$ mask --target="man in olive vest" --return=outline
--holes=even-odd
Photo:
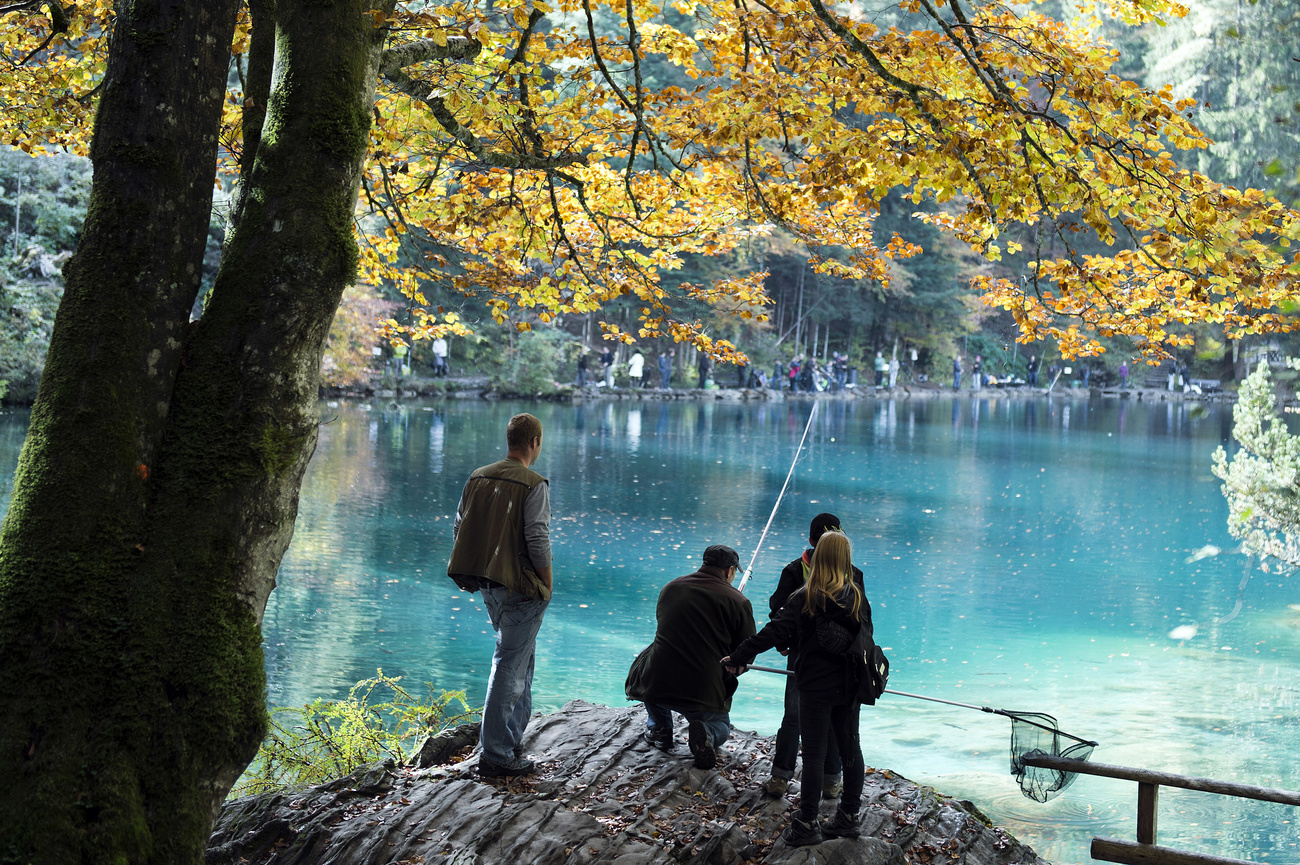
[[[507,425],[507,458],[474,471],[464,486],[453,528],[454,545],[447,572],[460,588],[470,592],[481,590],[497,638],[481,724],[479,773],[486,776],[529,775],[536,766],[522,754],[522,738],[532,712],[531,687],[534,670],[536,637],[552,593],[552,573],[549,534],[550,509],[547,479],[529,468],[538,458],[543,439],[540,420],[527,413],[514,416]]]

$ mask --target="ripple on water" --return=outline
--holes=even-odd
[[[934,737],[915,737],[911,738],[897,737],[891,738],[890,741],[895,744],[906,747],[922,747],[932,745],[935,741]]]
[[[1133,803],[1114,800],[1082,800],[1065,798],[1041,804],[1032,801],[1017,792],[995,795],[988,804],[989,812],[1001,814],[1001,819],[1023,825],[1042,827],[1071,827],[1088,828],[1097,831],[1132,820]]]

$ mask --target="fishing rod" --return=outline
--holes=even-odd
[[[782,488],[779,494],[748,565],[737,588],[743,594],[746,585],[752,575],[752,569],[782,500],[801,454],[805,442],[818,408],[820,401],[814,401],[812,411],[811,411],[797,450]]]
[[[1007,710],[954,701],[890,689],[885,689],[882,693],[923,700],[1000,715],[1072,739],[1080,743],[1096,747],[1099,743],[1078,737],[1058,729],[1023,717],[1024,713],[1018,713]],[[748,665],[745,669],[791,676],[793,672],[788,670],[754,665]]]

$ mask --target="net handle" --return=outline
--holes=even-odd
[[[1093,741],[1087,740],[1056,728],[1027,719],[1016,713],[1004,710],[992,709],[991,711],[1002,715],[1012,719],[1012,720],[1031,725],[1049,732],[1071,739],[1080,744],[1084,744],[1093,747],[1097,747],[1100,743]]]
[[[890,689],[884,689],[885,693],[981,711],[987,713],[996,714],[1037,727],[1046,731],[1063,736],[1081,744],[1097,747],[1099,743],[1094,741],[1090,741],[1050,726],[1024,718],[1020,714],[1007,710],[954,701]],[[791,671],[762,666],[750,665],[745,668],[788,676],[792,675]]]

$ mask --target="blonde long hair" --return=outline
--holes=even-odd
[[[804,608],[805,613],[812,616],[824,609],[827,600],[834,602],[847,586],[852,587],[851,611],[855,618],[859,615],[863,596],[852,578],[853,571],[851,544],[846,535],[837,531],[826,531],[818,541],[812,555]]]

